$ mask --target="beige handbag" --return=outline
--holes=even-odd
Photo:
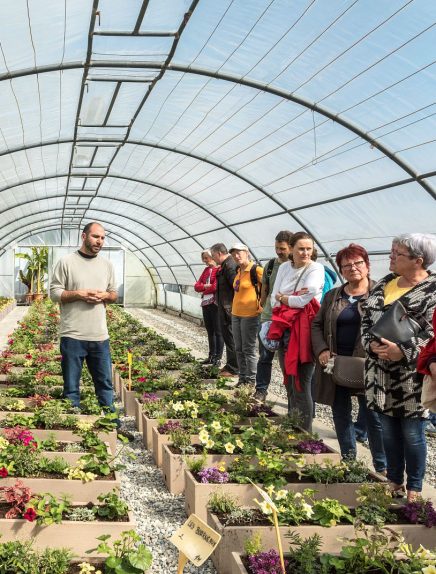
[[[421,402],[424,408],[428,409],[432,412],[436,412],[436,382],[433,382],[432,375],[425,375],[424,377],[421,398]]]

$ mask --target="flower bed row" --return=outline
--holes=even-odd
[[[157,465],[161,464],[165,482],[172,493],[185,493],[185,507],[188,515],[193,512],[205,520],[222,535],[222,540],[212,557],[219,574],[231,574],[229,555],[234,551],[243,551],[245,541],[258,532],[267,548],[275,545],[274,530],[268,519],[268,507],[255,508],[256,491],[253,482],[282,497],[280,522],[283,542],[290,528],[305,538],[315,533],[324,540],[318,545],[324,551],[338,551],[338,537],[347,536],[354,539],[354,528],[365,521],[372,537],[380,525],[387,524],[399,537],[402,532],[407,542],[417,548],[420,543],[436,547],[433,519],[434,509],[429,501],[417,501],[418,508],[395,506],[385,487],[385,478],[369,471],[360,461],[340,461],[340,456],[317,438],[300,432],[297,418],[276,416],[269,407],[255,405],[248,391],[231,389],[227,381],[212,378],[214,373],[203,371],[200,365],[185,360],[189,353],[179,353],[184,359],[176,359],[176,348],[117,309],[112,316],[113,344],[117,350],[116,387],[129,412],[135,415],[138,428],[142,428],[144,445],[152,452]],[[220,504],[225,508],[228,494],[238,499],[229,516],[218,511]],[[133,353],[131,391],[127,385],[127,348]],[[296,518],[292,501],[306,509],[308,516]],[[374,493],[366,505],[358,499],[364,495],[363,487]],[[171,372],[163,368],[166,352],[171,353]],[[250,574],[260,574],[271,570],[249,570]],[[127,336],[126,323],[131,326],[133,337]],[[330,563],[327,573],[335,571]],[[207,513],[208,503],[212,511]]]
[[[56,306],[46,301],[34,304],[9,340],[8,347],[1,355],[0,364],[3,379],[0,396],[0,532],[3,540],[12,544],[23,544],[26,539],[32,540],[35,550],[51,547],[61,549],[68,541],[69,547],[67,572],[92,572],[96,569],[86,562],[82,567],[70,566],[70,552],[83,557],[94,539],[101,538],[100,550],[110,554],[106,565],[104,559],[100,565],[105,572],[112,572],[108,565],[121,558],[129,572],[143,572],[139,565],[150,561],[149,551],[140,544],[134,532],[130,530],[135,524],[126,504],[118,496],[120,481],[118,471],[121,467],[116,449],[115,413],[103,413],[96,400],[90,375],[84,370],[81,411],[71,408],[69,402],[61,399],[62,387],[60,356],[56,350],[59,317]],[[112,550],[106,542],[106,537],[121,537]],[[138,565],[130,564],[130,558]]]

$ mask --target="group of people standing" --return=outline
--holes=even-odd
[[[315,401],[330,406],[342,456],[355,458],[357,430],[367,435],[375,469],[388,477],[393,494],[413,500],[421,490],[425,472],[426,450],[425,428],[436,416],[423,408],[421,401],[423,374],[430,373],[436,385],[436,353],[427,353],[425,364],[417,368],[419,354],[434,336],[432,322],[436,307],[436,274],[428,269],[436,260],[436,237],[428,234],[405,234],[394,238],[390,254],[390,273],[376,283],[370,277],[370,261],[366,248],[352,243],[336,253],[336,265],[344,281],[339,287],[331,288],[335,278],[333,272],[318,262],[313,238],[306,232],[281,231],[275,238],[276,257],[263,268],[251,259],[248,247],[238,242],[228,251],[221,242],[202,252],[202,260],[207,266],[194,288],[202,294],[203,316],[209,339],[209,356],[205,361],[219,366],[225,345],[227,361],[220,372],[221,376],[238,376],[237,385],[253,385],[254,399],[264,402],[268,394],[274,356],[277,351],[288,395],[288,408],[300,411],[303,428],[311,432]],[[371,331],[395,301],[400,301],[406,313],[418,323],[419,329],[408,341],[398,343],[374,336]],[[336,384],[331,370],[337,356],[354,357],[360,361],[365,388],[358,391]],[[352,395],[358,397],[360,429],[352,420]]]

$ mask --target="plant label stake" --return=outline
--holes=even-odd
[[[286,574],[285,567],[283,550],[280,533],[278,521],[278,510],[276,505],[271,498],[268,493],[259,487],[252,481],[249,479],[251,483],[256,489],[267,504],[270,508],[273,516],[273,521],[276,534],[277,541],[277,545],[279,553],[282,573]],[[255,499],[256,503],[258,501]]]
[[[132,358],[133,360],[132,354],[129,350],[127,354],[128,366],[128,390],[131,391],[132,383]]]
[[[177,574],[183,574],[184,566],[190,561],[197,566],[201,566],[210,556],[218,544],[221,539],[221,535],[211,528],[202,520],[194,514],[191,514],[185,523],[171,536],[170,541],[178,548],[179,552],[178,567]]]

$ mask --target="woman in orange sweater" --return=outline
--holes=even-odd
[[[257,362],[256,353],[256,343],[259,324],[259,319],[262,309],[260,305],[260,294],[262,281],[263,269],[250,260],[249,251],[246,245],[239,243],[232,247],[230,251],[238,266],[237,274],[234,280],[234,295],[232,307],[232,328],[239,369],[239,380],[237,386],[248,384],[255,386]]]

